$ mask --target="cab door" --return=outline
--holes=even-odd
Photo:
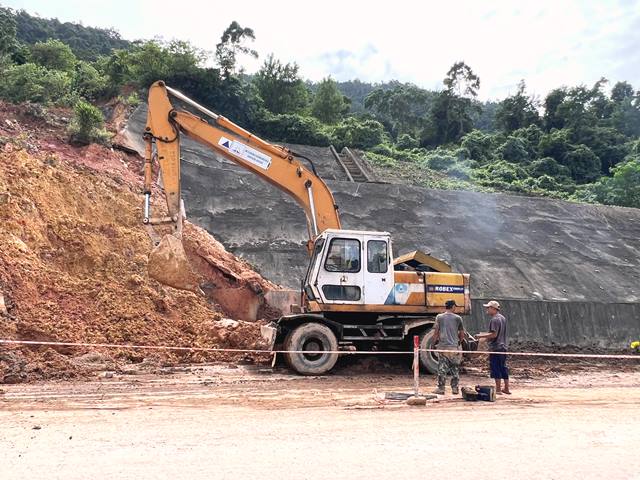
[[[387,303],[393,303],[394,276],[391,261],[391,248],[389,237],[378,235],[374,236],[370,235],[365,236],[366,263],[364,271],[364,279],[365,303],[369,305],[381,305]]]
[[[321,264],[320,263],[317,280],[317,287],[324,303],[343,304],[363,304],[365,300],[363,284],[363,266],[364,248],[362,235],[344,234],[337,234],[328,238]]]

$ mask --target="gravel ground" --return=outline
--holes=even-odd
[[[351,478],[416,478],[452,476],[459,478],[638,478],[637,456],[640,437],[640,370],[636,368],[614,369],[607,367],[514,377],[512,396],[500,396],[495,403],[469,403],[449,394],[420,408],[382,400],[384,392],[408,392],[413,382],[410,374],[359,374],[351,372],[318,378],[305,378],[263,368],[216,365],[170,369],[163,375],[107,375],[88,382],[57,382],[4,386],[0,399],[0,462],[4,478],[53,479],[174,479],[259,478],[298,479]],[[486,384],[488,379],[475,373],[462,376],[462,385]],[[434,378],[422,378],[423,390],[432,389]]]

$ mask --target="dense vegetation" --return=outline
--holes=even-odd
[[[564,86],[550,91],[543,100],[531,97],[523,80],[514,94],[498,102],[478,102],[481,80],[465,62],[456,62],[446,74],[441,91],[431,91],[395,81],[374,85],[356,80],[338,83],[329,77],[317,83],[304,81],[296,64],[283,63],[270,54],[256,74],[248,76],[240,67],[243,56],[258,56],[250,47],[254,32],[234,22],[223,33],[212,55],[186,42],[162,40],[126,42],[116,32],[33,17],[24,12],[0,8],[0,97],[10,101],[74,106],[76,114],[72,129],[77,141],[104,140],[100,112],[90,106],[127,91],[143,92],[150,83],[160,78],[231,119],[273,141],[320,145],[347,145],[363,149],[372,162],[392,172],[402,172],[427,186],[492,191],[506,191],[618,205],[640,207],[640,93],[627,81],[610,85],[604,78],[592,86]],[[125,100],[137,102],[135,92]]]
[[[79,59],[83,60],[96,61],[100,55],[109,55],[113,49],[127,49],[131,43],[121,38],[117,31],[82,26],[78,24],[67,22],[62,23],[55,19],[45,19],[30,15],[25,10],[15,12],[14,16],[16,27],[16,39],[23,44],[31,45],[40,42],[46,42],[49,38],[57,39],[68,45]]]

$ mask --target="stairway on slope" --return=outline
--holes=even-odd
[[[345,173],[345,180],[358,183],[365,183],[373,181],[367,173],[358,162],[354,155],[347,147],[343,148],[342,152],[338,153],[334,146],[331,144],[330,149],[336,160],[341,166]]]

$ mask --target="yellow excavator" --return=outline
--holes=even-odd
[[[391,234],[384,231],[344,230],[341,226],[338,207],[330,190],[317,173],[311,161],[287,148],[264,141],[225,118],[200,105],[183,94],[158,80],[149,89],[147,124],[143,135],[146,146],[144,196],[144,223],[148,225],[170,225],[173,233],[165,236],[150,256],[150,274],[161,281],[176,287],[194,289],[188,274],[189,267],[180,239],[182,222],[185,215],[180,186],[180,139],[185,135],[212,149],[215,153],[256,174],[293,197],[306,213],[310,261],[302,284],[301,305],[292,306],[292,312],[262,328],[262,333],[272,349],[284,350],[285,362],[296,372],[306,375],[322,375],[333,368],[341,351],[404,349],[415,334],[420,336],[422,349],[431,348],[435,315],[444,311],[445,302],[451,299],[456,302],[456,313],[469,314],[471,306],[469,274],[453,273],[448,263],[418,251],[393,259]],[[151,197],[155,164],[159,165],[168,214],[160,217],[151,217]],[[421,352],[420,362],[432,374],[437,370],[437,357],[429,352]],[[203,117],[190,113],[188,106],[199,112]],[[310,169],[303,164],[302,160],[309,160]]]

